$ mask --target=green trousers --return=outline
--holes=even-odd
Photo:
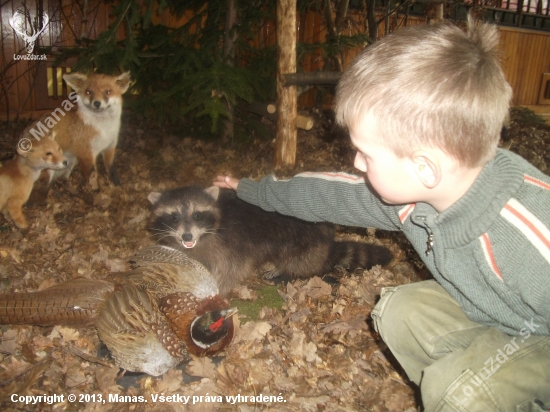
[[[468,319],[457,302],[436,281],[424,281],[397,287],[383,289],[381,299],[373,310],[372,317],[377,330],[407,374],[410,380],[420,386],[424,411],[444,411],[485,412],[494,411],[513,412],[550,411],[550,336],[536,335],[538,325],[528,321],[518,336],[507,335],[496,328],[484,326]]]

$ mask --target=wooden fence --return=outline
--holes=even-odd
[[[70,70],[71,62],[67,62],[66,67],[53,67],[53,57],[49,56],[38,64],[34,61],[17,60],[17,56],[25,55],[25,44],[8,22],[23,5],[21,0],[4,0],[1,12],[0,29],[1,36],[0,63],[0,116],[12,118],[17,112],[26,116],[35,116],[41,112],[57,108],[68,92],[62,80],[62,74]],[[501,27],[504,54],[503,65],[508,79],[514,90],[514,105],[550,105],[550,32],[520,29],[511,25]],[[41,45],[60,48],[74,45],[76,39],[84,37],[95,38],[111,23],[110,6],[101,1],[75,2],[64,0],[44,0],[44,11],[51,18],[39,41]],[[299,42],[312,43],[323,42],[326,35],[322,16],[314,11],[298,16],[297,29]],[[405,26],[426,23],[426,17],[418,15],[393,14],[378,26],[379,37]],[[275,44],[275,22],[265,22],[259,30],[255,41],[259,47]],[[345,34],[363,33],[367,30],[364,14],[352,10]],[[302,70],[306,72],[321,70],[324,63],[320,53],[312,53],[301,61]],[[176,27],[188,21],[193,15],[184,16],[177,20],[166,11],[159,16],[155,16],[154,22]],[[532,15],[532,5],[525,0],[522,4],[527,4],[528,9],[512,11],[515,0],[503,0],[503,7],[495,10]],[[302,107],[312,106],[314,97],[311,92],[301,96],[298,103]],[[346,51],[344,58],[344,67],[354,58],[361,48]],[[537,0],[543,13],[542,17],[548,17],[548,0]],[[40,15],[36,9],[26,4],[32,16]],[[88,4],[88,10],[82,10],[79,4]],[[117,37],[122,40],[124,33],[120,29]]]

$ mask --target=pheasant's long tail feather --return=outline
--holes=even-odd
[[[114,292],[114,284],[105,281],[81,278],[53,286],[40,292],[23,293],[16,293],[0,295],[0,324],[22,324],[48,326],[53,325],[82,326],[93,324],[97,318],[104,302]]]

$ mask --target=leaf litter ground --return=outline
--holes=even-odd
[[[417,389],[410,383],[372,327],[369,316],[382,288],[418,281],[428,276],[418,256],[400,234],[361,229],[341,228],[337,236],[345,239],[384,244],[394,253],[394,261],[387,267],[352,274],[339,271],[323,276],[273,285],[254,278],[233,293],[234,303],[241,308],[233,343],[216,358],[194,359],[160,377],[124,373],[102,354],[100,342],[94,328],[2,326],[0,342],[0,403],[2,410],[25,411],[299,411],[415,411],[419,409]],[[229,143],[196,140],[182,133],[167,133],[133,117],[125,116],[116,162],[122,182],[120,188],[109,185],[100,169],[99,191],[81,190],[81,175],[76,171],[68,181],[54,184],[51,188],[37,186],[25,211],[32,228],[23,234],[7,220],[0,220],[0,280],[2,293],[39,290],[78,277],[120,281],[129,259],[137,250],[154,242],[146,230],[149,215],[147,193],[193,183],[209,185],[218,173],[257,179],[271,172],[274,142],[258,139],[238,148]],[[353,171],[353,151],[346,136],[334,128],[329,116],[325,116],[312,131],[299,133],[297,168],[276,173],[280,177],[288,177],[301,171]],[[509,132],[501,144],[520,154],[547,173],[550,162],[550,128],[525,110],[514,110]],[[27,405],[10,401],[12,395],[65,395],[62,403]],[[16,141],[13,125],[4,125],[0,140],[1,158],[11,157]],[[67,402],[68,394],[100,397],[108,402]],[[121,402],[109,402],[109,395],[123,397]],[[140,395],[148,402],[138,402]]]

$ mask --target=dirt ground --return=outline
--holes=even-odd
[[[258,280],[245,285],[234,296],[240,302],[249,301],[261,308],[250,314],[240,313],[234,342],[216,359],[195,359],[159,377],[123,373],[111,360],[98,354],[100,342],[94,328],[0,326],[0,409],[8,411],[257,411],[416,411],[418,407],[416,390],[403,374],[372,327],[368,318],[382,287],[418,281],[427,276],[421,262],[406,240],[399,234],[362,229],[340,228],[339,237],[385,244],[394,253],[394,260],[388,267],[352,274],[335,273],[331,282],[321,277],[272,286]],[[0,217],[0,293],[40,290],[76,277],[84,277],[117,281],[128,267],[127,260],[139,249],[154,242],[146,230],[149,214],[147,193],[194,183],[209,185],[218,173],[257,179],[271,172],[274,142],[257,139],[247,146],[194,139],[191,131],[170,132],[148,125],[145,120],[125,114],[116,162],[122,184],[118,187],[110,186],[100,168],[100,189],[96,192],[80,190],[81,175],[76,171],[69,180],[38,191],[24,210],[32,227],[24,234],[10,222]],[[318,116],[315,129],[299,132],[297,168],[276,173],[282,178],[303,171],[337,170],[353,172],[353,151],[345,135],[335,130],[328,116]],[[522,155],[546,173],[550,172],[550,128],[526,111],[514,109],[510,128],[501,145]],[[0,159],[9,158],[14,151],[19,126],[3,124],[0,133]],[[21,396],[62,395],[33,405],[19,401]],[[264,291],[277,289],[275,305],[263,306]],[[76,395],[76,401],[68,401],[69,395]]]

